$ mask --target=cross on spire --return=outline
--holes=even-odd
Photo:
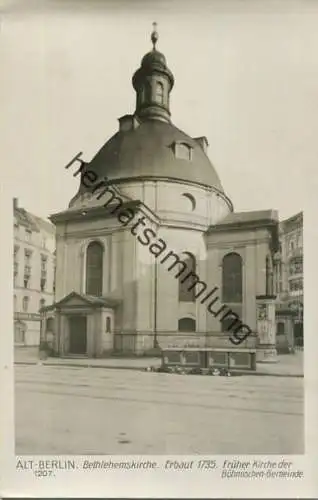
[[[156,50],[156,44],[158,40],[159,36],[157,30],[157,23],[155,22],[152,23],[153,29],[151,36],[151,40],[153,45],[153,50]]]

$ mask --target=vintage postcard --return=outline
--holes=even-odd
[[[317,245],[318,71],[318,1],[212,0],[129,1],[119,0],[39,0],[1,3],[1,180],[2,292],[0,497],[252,498],[295,497],[315,498],[318,493],[317,470],[317,354],[316,302]]]

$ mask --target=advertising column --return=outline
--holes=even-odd
[[[276,337],[275,305],[276,296],[270,295],[256,296],[257,306],[257,334],[258,338],[257,351],[257,361],[270,363],[277,362]]]

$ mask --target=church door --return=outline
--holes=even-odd
[[[87,320],[86,316],[77,315],[79,316],[74,316],[70,317],[69,322],[69,333],[70,337],[69,348],[69,354],[80,354],[82,355],[87,353]]]

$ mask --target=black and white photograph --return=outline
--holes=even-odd
[[[166,470],[194,469],[189,456],[228,456],[222,467],[234,471],[241,456],[291,457],[305,455],[305,373],[304,350],[312,347],[305,336],[304,279],[306,204],[317,183],[318,8],[315,2],[233,1],[135,1],[44,0],[8,3],[1,15],[4,132],[2,151],[11,203],[12,279],[12,330],[14,406],[14,451],[17,456],[52,456],[60,468],[73,467],[58,456],[88,456],[86,468],[100,467],[91,457],[141,456],[179,456],[179,461],[165,461]]]

